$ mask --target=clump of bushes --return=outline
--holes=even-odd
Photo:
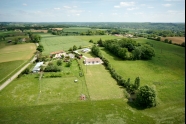
[[[51,72],[53,73],[48,73],[43,75],[43,77],[48,78],[53,78],[62,77],[62,74],[58,72]]]
[[[44,72],[60,72],[61,70],[58,66],[51,64],[53,65],[48,65],[44,70]]]

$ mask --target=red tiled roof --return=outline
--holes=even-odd
[[[62,50],[60,51],[56,51],[49,54],[53,54],[64,53],[64,51]]]

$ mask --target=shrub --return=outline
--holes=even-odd
[[[139,92],[137,93],[136,102],[138,106],[139,104],[139,106],[144,108],[151,107],[157,106],[156,105],[156,96],[155,91],[151,88],[149,86],[145,85],[145,86],[140,87]]]

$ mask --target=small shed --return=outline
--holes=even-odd
[[[32,71],[33,73],[41,71],[40,70],[40,66],[43,65],[43,62],[38,62],[35,66]]]

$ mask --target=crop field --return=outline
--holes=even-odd
[[[74,123],[121,124],[158,124],[163,123],[181,124],[185,123],[185,48],[179,46],[142,38],[134,39],[138,42],[143,43],[150,42],[154,47],[156,55],[152,60],[146,61],[137,60],[135,61],[124,61],[113,55],[103,48],[101,48],[102,54],[109,60],[111,64],[118,73],[124,77],[124,79],[130,78],[132,84],[137,76],[139,76],[141,86],[147,84],[155,88],[157,93],[157,106],[149,109],[141,109],[137,108],[124,97],[123,88],[120,88],[103,65],[98,65],[86,66],[82,64],[83,59],[80,61],[83,68],[84,74],[83,78],[79,76],[79,68],[75,60],[70,68],[64,68],[62,73],[65,72],[70,72],[70,74],[59,78],[45,78],[46,74],[44,72],[44,77],[40,80],[38,79],[38,75],[32,74],[27,75],[15,80],[0,92],[0,99],[1,103],[0,108],[0,123],[6,123],[10,124],[19,123],[38,123],[42,124],[53,123]],[[48,45],[52,49],[56,50],[57,45],[52,45],[56,43],[59,45],[64,46],[57,39],[64,38],[61,36],[56,36],[45,34],[43,34],[41,43],[43,44],[45,49],[49,54],[49,51],[43,42],[48,39]],[[90,38],[94,41],[101,39],[104,40],[108,38],[113,39],[116,37],[112,36],[95,36],[76,36],[75,38],[89,44]],[[87,98],[84,102],[78,99],[81,93],[86,94]],[[73,38],[70,36],[65,36],[66,40]],[[75,79],[79,79],[77,83],[73,83]],[[92,56],[91,52],[84,55]]]
[[[27,60],[31,58],[36,50],[36,48],[35,44],[31,43],[26,43],[28,44],[23,44],[11,45],[0,49],[0,62],[14,61],[17,60]]]
[[[77,33],[87,32],[89,30],[93,30],[91,28],[83,27],[70,27],[68,28],[64,28],[63,31],[66,32],[79,32]]]
[[[6,37],[5,39],[6,41],[10,40],[14,41],[15,38],[30,38],[27,36],[15,36],[13,37]]]
[[[96,42],[101,38],[103,40],[110,39],[114,39],[117,37],[113,36],[109,36],[105,35],[101,36],[58,36],[47,34],[41,34],[42,39],[41,43],[44,47],[43,55],[44,54],[50,54],[52,52],[62,50],[66,51],[70,49],[69,48],[73,47],[75,44],[78,48],[79,46],[84,47],[89,47],[93,44],[88,41],[92,39],[95,43]]]
[[[17,71],[17,69],[21,67],[21,65],[22,65],[27,61],[33,56],[35,51],[36,51],[36,47],[35,44],[31,43],[26,43],[28,44],[23,44],[11,45],[5,46],[0,49],[0,59],[1,57],[0,62],[0,84],[4,82],[3,81],[8,77],[6,76],[9,76]]]
[[[161,40],[164,41],[165,39],[172,40],[172,43],[180,44],[184,42],[185,42],[185,37],[161,37]]]
[[[52,28],[50,29],[57,30],[63,30],[63,28]]]

